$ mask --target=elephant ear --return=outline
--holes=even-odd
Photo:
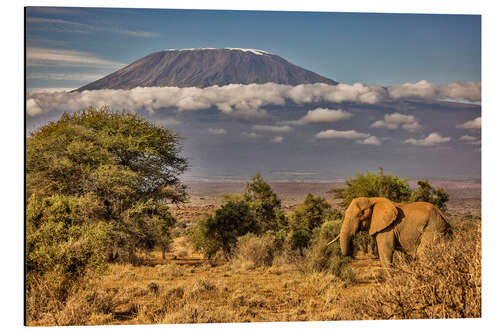
[[[381,231],[391,225],[396,219],[398,212],[394,204],[389,200],[385,198],[373,198],[373,200],[371,199],[374,203],[371,222],[369,230],[369,234],[373,235]]]

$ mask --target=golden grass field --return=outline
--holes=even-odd
[[[209,261],[194,253],[188,240],[183,236],[176,237],[170,251],[163,260],[161,252],[140,253],[141,263],[135,266],[128,264],[110,264],[103,276],[86,278],[85,285],[71,295],[60,311],[28,316],[27,325],[32,326],[62,325],[146,324],[288,321],[319,321],[368,319],[481,317],[481,283],[480,216],[451,209],[450,221],[457,236],[452,242],[430,250],[428,258],[417,264],[396,256],[396,270],[390,278],[381,268],[378,259],[359,252],[352,262],[354,277],[352,281],[343,281],[335,276],[323,273],[303,272],[300,261],[293,258],[276,257],[271,266],[257,267],[250,261],[241,260],[221,261]],[[28,315],[30,304],[36,304],[36,295],[27,295]],[[476,203],[478,198],[474,197],[470,200],[462,198],[456,199]],[[202,212],[211,208],[199,208]],[[466,273],[457,276],[459,270]],[[450,207],[455,206],[452,199]]]
[[[362,292],[376,281],[379,264],[376,259],[365,258],[355,261],[353,265],[356,272],[357,282],[353,284],[346,283],[331,275],[316,273],[304,275],[294,264],[276,264],[270,267],[254,267],[250,264],[221,264],[211,263],[191,254],[184,257],[179,254],[186,254],[184,238],[178,238],[175,243],[174,250],[162,261],[160,252],[151,253],[142,266],[134,266],[127,264],[112,264],[104,276],[90,282],[84,291],[71,298],[63,311],[31,325],[80,325],[84,322],[90,325],[115,324],[190,323],[329,320],[349,319],[341,303],[348,298]],[[91,299],[90,303],[81,299]]]

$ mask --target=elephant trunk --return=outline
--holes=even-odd
[[[351,254],[351,241],[354,234],[355,233],[350,230],[353,229],[349,226],[351,225],[350,221],[346,219],[343,224],[341,229],[340,236],[340,243],[341,251],[344,256],[350,256]]]
[[[341,251],[344,256],[349,256],[350,254],[351,249],[350,248],[351,237],[347,236],[349,235],[341,234],[340,237],[340,243]]]

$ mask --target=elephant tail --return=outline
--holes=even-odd
[[[441,225],[441,228],[440,228],[445,236],[450,239],[452,238],[453,234],[451,226],[448,221],[448,220],[442,211],[438,208],[436,208],[436,211],[438,215],[438,219],[440,220],[438,224]]]

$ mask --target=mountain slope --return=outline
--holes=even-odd
[[[144,57],[121,69],[103,78],[77,89],[76,91],[107,89],[131,89],[137,87],[160,87],[165,86],[188,87],[206,87],[216,85],[264,83],[271,82],[289,85],[295,85],[319,82],[334,85],[338,83],[329,79],[290,63],[281,57],[263,51],[247,49],[227,49],[195,49],[169,50],[157,52]]]

